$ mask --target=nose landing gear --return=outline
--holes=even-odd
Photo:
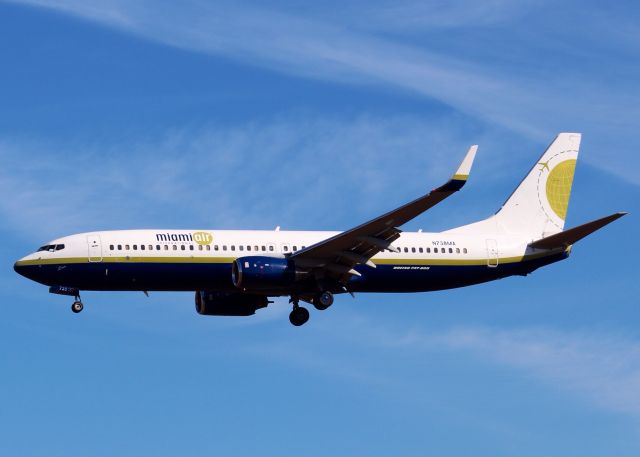
[[[84,307],[80,297],[80,291],[78,288],[65,286],[51,286],[48,291],[53,294],[69,296],[74,297],[74,301],[71,306],[72,313],[80,313]]]
[[[77,291],[76,296],[75,294],[75,299],[71,305],[71,311],[72,311],[76,314],[77,314],[84,309],[84,305],[82,304],[82,300],[80,297],[80,291]]]
[[[71,306],[71,308],[72,312],[76,313],[80,313],[83,309],[83,303],[80,301],[74,301]]]

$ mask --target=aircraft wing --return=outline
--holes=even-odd
[[[463,187],[469,175],[477,149],[477,145],[472,145],[453,176],[445,184],[418,198],[385,214],[358,226],[315,244],[295,253],[291,256],[297,267],[314,270],[317,278],[327,277],[336,279],[344,285],[352,275],[360,275],[354,268],[357,264],[365,264],[376,267],[370,260],[376,253],[388,249],[392,242],[400,236],[401,231],[398,227],[413,219]]]

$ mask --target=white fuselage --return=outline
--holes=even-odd
[[[308,231],[187,230],[156,230],[152,229],[82,233],[53,240],[41,250],[25,257],[17,263],[30,270],[22,273],[39,282],[52,286],[64,286],[87,290],[217,290],[229,292],[236,290],[231,280],[231,265],[236,259],[255,256],[263,256],[283,259],[300,250],[334,236],[340,232]],[[350,281],[350,290],[366,292],[406,292],[436,290],[473,284],[516,274],[525,274],[539,266],[535,261],[541,257],[548,257],[555,252],[536,252],[527,246],[529,240],[521,236],[492,236],[452,233],[403,232],[388,249],[373,256],[370,264],[358,266],[359,275]],[[275,289],[263,291],[270,295],[281,295],[280,291]]]

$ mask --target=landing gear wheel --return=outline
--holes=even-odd
[[[83,309],[83,305],[82,302],[78,301],[74,301],[71,307],[72,312],[76,313],[80,313]]]
[[[297,306],[290,312],[289,319],[292,325],[296,326],[300,326],[306,323],[309,319],[309,311],[303,307]]]
[[[314,307],[319,310],[325,310],[333,304],[334,300],[333,293],[326,291],[318,294],[314,297],[313,302]]]

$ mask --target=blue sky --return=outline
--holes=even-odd
[[[356,1],[348,3],[258,2],[28,0],[0,2],[0,220],[4,317],[0,322],[0,454],[33,456],[102,455],[302,454],[373,455],[639,455],[640,442],[640,320],[636,233],[639,204],[640,32],[637,6],[631,3],[516,1],[512,2]],[[532,274],[465,289],[427,294],[342,296],[328,312],[313,312],[308,326],[291,328],[285,299],[247,319],[205,318],[194,313],[192,294],[85,293],[85,313],[72,316],[67,298],[55,296],[12,272],[13,261],[54,237],[89,230],[156,227],[346,229],[408,200],[445,180],[470,143],[481,145],[474,171],[465,190],[411,223],[405,229],[441,230],[485,217],[499,206],[554,135],[562,130],[584,132],[568,219],[570,226],[622,209],[633,213],[577,245],[571,259]]]

